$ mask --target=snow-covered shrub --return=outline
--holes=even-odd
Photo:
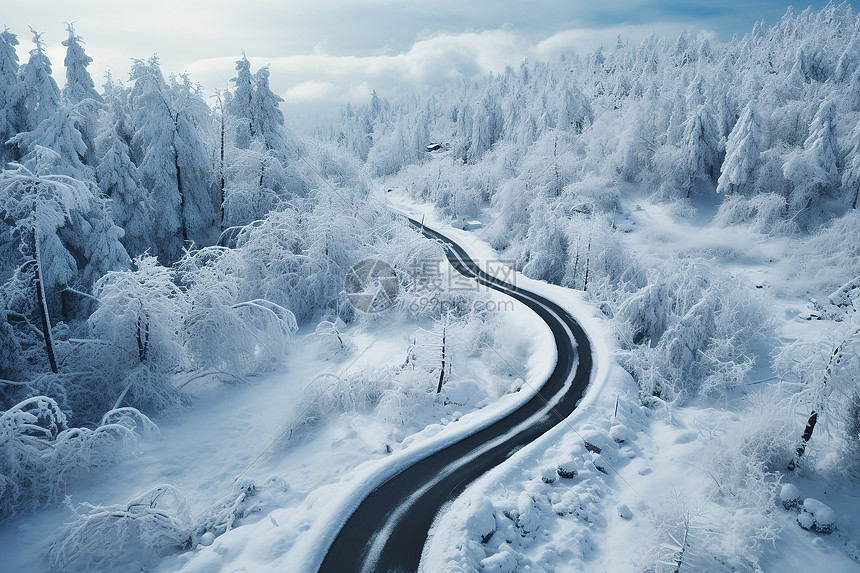
[[[354,342],[341,330],[344,326],[342,322],[321,321],[315,329],[314,336],[316,338],[318,346],[318,357],[324,360],[337,360],[350,354],[357,348]]]
[[[332,374],[322,374],[316,377],[305,389],[298,402],[296,418],[292,421],[285,435],[288,440],[301,435],[316,424],[344,413],[366,412],[380,403],[393,375],[386,369],[365,370],[343,377]]]
[[[232,486],[230,493],[194,518],[194,542],[209,545],[204,538],[208,536],[212,540],[238,526],[238,521],[254,513],[264,513],[280,506],[284,492],[289,491],[289,486],[285,480],[278,476],[272,476],[259,485],[247,480],[241,480]]]
[[[748,198],[738,195],[730,195],[723,201],[714,221],[722,226],[747,225],[751,231],[766,234],[790,234],[796,230],[796,226],[785,217],[788,208],[784,197],[775,193],[765,193]]]
[[[669,375],[670,364],[661,349],[645,345],[635,347],[631,350],[621,352],[618,357],[620,365],[632,376],[639,389],[640,401],[645,405],[653,405],[657,402],[662,403],[666,401],[671,402],[678,397],[672,380]]]
[[[248,499],[254,496],[257,490],[255,485],[251,482],[243,480],[234,485],[230,494],[226,500],[218,502],[204,512],[202,516],[195,521],[195,539],[200,540],[207,532],[217,536],[231,530],[236,520],[244,517],[248,509]]]
[[[546,484],[550,484],[554,483],[557,477],[555,468],[550,466],[546,466],[540,469],[539,473],[541,481]]]
[[[860,228],[860,209],[854,209],[842,216],[833,220],[804,242],[799,243],[789,258],[797,270],[795,274],[789,277],[798,295],[809,291],[828,293],[833,291],[860,275],[860,241],[856,240],[857,229]]]
[[[666,330],[671,315],[672,301],[672,294],[665,280],[660,277],[654,277],[653,281],[623,301],[614,314],[614,323],[619,330],[624,330],[621,334],[622,343],[627,347],[637,344],[657,342]]]
[[[838,438],[837,448],[848,455],[844,461],[850,466],[856,464],[851,453],[856,452],[858,431],[857,380],[860,375],[860,313],[854,312],[841,322],[829,322],[825,337],[814,340],[801,339],[785,345],[778,350],[774,363],[776,368],[785,384],[793,386],[792,405],[808,421],[802,437],[799,428],[793,431],[793,437],[798,440],[797,458],[803,454],[816,426],[820,424]],[[791,466],[796,465],[797,459],[792,459]]]
[[[714,444],[706,470],[713,483],[710,498],[719,504],[726,513],[712,515],[712,527],[723,532],[708,550],[739,566],[756,566],[760,557],[763,543],[772,543],[777,539],[780,528],[775,515],[776,503],[781,488],[779,472],[785,467],[785,461],[791,454],[790,424],[785,421],[785,412],[769,407],[767,398],[754,400],[752,411],[756,413],[753,424],[737,434]],[[725,520],[725,525],[716,526]]]
[[[666,277],[652,276],[653,284],[640,290],[621,303],[615,315],[616,330],[627,348],[620,356],[621,363],[637,382],[643,402],[656,396],[668,401],[682,400],[696,393],[703,395],[722,395],[742,382],[754,364],[754,357],[769,335],[772,321],[769,311],[761,296],[749,285],[719,274],[706,261],[692,261]]]
[[[165,484],[153,488],[131,499],[125,504],[110,506],[96,506],[86,503],[80,505],[76,512],[76,519],[63,528],[49,550],[48,559],[52,569],[75,570],[104,569],[134,571],[153,565],[160,558],[168,554],[192,547],[194,542],[193,527],[190,511],[184,495],[171,485]]]
[[[23,401],[0,415],[0,508],[0,521],[19,512],[59,501],[64,497],[67,482],[82,473],[115,463],[133,453],[140,434],[156,431],[157,427],[145,416],[131,407],[106,413],[101,423],[96,429],[67,427],[67,417],[52,398],[37,396]]]
[[[256,224],[244,228],[237,238],[237,249],[245,264],[243,300],[263,299],[290,310],[300,322],[308,320],[319,314],[335,315],[342,290],[344,277],[353,264],[374,254],[368,244],[367,229],[383,224],[384,218],[365,203],[357,204],[353,212],[345,211],[339,200],[340,193],[331,196],[320,193],[309,200],[274,211]]]
[[[267,370],[282,362],[287,353],[292,334],[298,329],[293,313],[279,305],[263,299],[243,300],[242,291],[247,289],[245,276],[247,264],[237,251],[219,247],[209,247],[195,252],[188,252],[177,265],[190,304],[182,324],[182,339],[192,367],[198,370],[226,372],[236,377]]]
[[[761,295],[749,284],[727,278],[718,281],[716,287],[719,298],[719,304],[714,316],[713,334],[705,347],[697,357],[703,373],[703,377],[697,390],[700,395],[725,396],[727,391],[743,383],[755,364],[755,355],[772,340],[772,329],[774,322],[770,308]]]
[[[544,204],[537,204],[532,214],[532,223],[525,239],[526,244],[532,246],[527,252],[527,260],[522,261],[523,267],[522,272],[529,277],[555,284],[562,284],[570,256],[571,247],[565,228],[557,218],[550,215],[542,208]],[[537,224],[539,220],[543,224]]]
[[[562,194],[562,199],[567,203],[566,208],[577,212],[596,210],[597,212],[610,213],[617,208],[620,197],[618,189],[606,178],[589,171],[582,180],[574,182],[566,186]]]
[[[136,409],[131,407],[121,407],[109,411],[103,416],[99,424],[100,427],[114,424],[126,427],[141,437],[147,437],[153,435],[158,434],[160,430],[157,425],[146,416]]]
[[[170,268],[159,265],[154,257],[142,256],[135,259],[135,270],[106,273],[94,286],[94,295],[99,301],[98,309],[87,319],[93,340],[87,341],[80,350],[82,369],[89,369],[87,376],[81,378],[81,390],[91,400],[86,409],[103,412],[121,401],[139,408],[158,411],[180,403],[183,396],[173,387],[172,378],[177,370],[188,363],[188,357],[177,334],[189,309],[187,295],[173,281]],[[76,400],[71,407],[78,409],[80,400]]]
[[[436,399],[436,390],[439,374],[420,369],[404,368],[397,372],[394,378],[386,380],[386,384],[382,387],[379,403],[375,410],[375,415],[386,421],[406,426],[411,432],[419,431],[423,428],[414,422],[426,416]]]
[[[773,518],[743,509],[730,509],[728,513],[713,513],[701,506],[693,506],[682,493],[673,498],[660,503],[656,512],[650,516],[652,534],[644,554],[636,560],[641,570],[656,573],[673,573],[677,571],[702,571],[713,569],[719,563],[723,567],[717,570],[736,571],[741,570],[760,571],[761,547],[763,542],[772,543],[776,538],[778,529]]]

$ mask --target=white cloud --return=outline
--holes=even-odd
[[[671,38],[683,31],[684,26],[667,24],[659,28],[629,25],[616,28],[567,30],[538,41],[531,41],[518,32],[503,29],[461,33],[435,33],[415,42],[407,51],[365,56],[327,54],[318,45],[312,54],[277,57],[265,57],[248,53],[253,69],[270,64],[272,87],[285,98],[287,106],[312,102],[324,107],[336,107],[347,102],[361,102],[368,98],[372,89],[391,97],[475,77],[490,72],[502,72],[508,65],[517,66],[524,60],[538,60],[557,59],[562,54],[578,53],[584,55],[601,44],[611,49],[620,33],[624,41],[637,42],[656,31]],[[232,75],[234,58],[213,58],[190,63],[187,70],[206,86],[225,86]]]
[[[286,107],[314,105],[331,108],[347,102],[367,99],[371,89],[394,96],[518,65],[523,60],[556,59],[561,53],[587,53],[601,43],[611,48],[618,34],[634,43],[654,32],[671,39],[684,29],[698,30],[706,22],[720,26],[712,10],[723,11],[750,27],[761,9],[737,3],[703,12],[704,0],[693,0],[691,6],[630,0],[601,4],[583,0],[483,1],[441,0],[293,0],[278,5],[267,0],[185,2],[149,0],[145,3],[124,3],[113,0],[40,0],[20,3],[0,16],[0,23],[19,35],[21,60],[25,62],[31,45],[28,24],[44,32],[57,83],[63,85],[64,20],[77,20],[76,28],[86,41],[86,50],[95,61],[90,69],[97,86],[102,84],[105,70],[111,69],[116,79],[127,79],[131,59],[159,55],[165,74],[187,71],[209,91],[228,88],[235,61],[245,49],[254,68],[271,63],[271,86],[287,100]]]
[[[288,89],[284,96],[284,98],[287,104],[302,103],[306,103],[329,100],[336,94],[338,87],[335,83],[318,81],[306,81]]]

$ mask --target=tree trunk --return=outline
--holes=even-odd
[[[185,212],[185,206],[184,195],[181,176],[181,170],[178,158],[178,151],[175,147],[174,152],[174,158],[178,192],[180,201],[179,206],[180,225],[182,234],[183,246],[188,239]]]
[[[263,189],[264,177],[266,163],[265,162],[265,158],[261,163],[260,170],[260,174],[258,183],[258,187],[261,191]]]
[[[812,411],[808,419],[799,444],[796,449],[796,455],[788,464],[788,470],[793,471],[797,466],[801,457],[805,452],[807,445],[811,438],[818,419],[818,405]],[[835,348],[829,360],[821,385],[823,390],[825,388],[833,374],[834,370],[838,367],[841,361],[843,348],[844,344],[851,338],[860,333],[860,329],[851,336],[841,341]]]
[[[442,387],[445,375],[446,342],[446,337],[447,319],[446,322],[443,326],[442,340],[441,351],[441,367],[440,374],[437,387],[437,394],[441,392]]]
[[[675,562],[676,566],[674,573],[680,573],[683,562],[683,558],[686,547],[686,542],[688,534],[689,528],[689,522],[685,520],[685,528],[680,550],[677,557]]]
[[[173,145],[174,149],[174,160],[175,172],[180,203],[179,204],[179,212],[181,232],[182,233],[183,247],[188,239],[185,212],[185,205],[184,194],[181,176],[181,170],[179,162],[177,140],[179,132],[178,122],[179,120],[179,111],[173,116],[175,129]]]
[[[790,471],[794,471],[798,465],[800,457],[804,454],[807,445],[812,436],[818,417],[818,411],[813,410],[808,419],[804,431],[802,435],[801,442],[796,449],[796,456],[790,462],[787,469]]]
[[[220,230],[223,234],[224,229],[225,213],[225,176],[224,172],[225,140],[225,122],[222,108],[220,125],[221,129],[220,136],[220,188],[221,198],[220,221]],[[220,102],[220,95],[219,97],[219,104]]]
[[[143,363],[146,361],[148,353],[149,329],[149,318],[147,313],[143,312],[138,316],[137,325],[137,342],[139,353],[139,362]]]
[[[39,243],[36,231],[34,226],[33,234],[35,247],[35,278],[34,282],[37,293],[38,303],[44,336],[47,354],[51,370],[54,374],[58,374],[58,369],[55,356],[49,313],[47,305],[45,292],[41,277],[41,260]]]
[[[586,264],[584,282],[583,291],[587,291],[587,287],[589,275],[590,256],[591,244],[591,237],[590,235],[587,249],[586,260]]]

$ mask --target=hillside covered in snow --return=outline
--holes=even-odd
[[[403,218],[404,211],[455,240],[484,268],[504,268],[504,279],[562,305],[583,327],[596,348],[592,385],[577,411],[471,483],[436,514],[420,559],[424,571],[792,571],[814,563],[834,571],[860,570],[860,97],[860,18],[848,4],[788,13],[774,25],[757,24],[745,35],[723,43],[695,33],[602,47],[591,53],[531,62],[404,98],[374,92],[366,104],[345,106],[336,120],[303,133],[288,128],[267,68],[238,57],[230,90],[209,94],[186,74],[165,76],[157,58],[134,60],[127,82],[110,77],[96,90],[83,40],[69,24],[63,89],[37,32],[27,61],[19,61],[15,33],[0,32],[0,531],[0,549],[12,570],[298,570],[320,562],[326,548],[321,540],[380,480],[517,409],[536,394],[558,359],[547,326],[519,301],[460,279],[441,244],[418,233]],[[353,283],[367,278],[387,298],[364,305]]]

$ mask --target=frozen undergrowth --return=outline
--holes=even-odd
[[[150,435],[159,430],[149,419],[134,408],[119,408],[107,412],[95,429],[69,427],[64,413],[53,399],[43,396],[37,396],[23,401],[0,415],[0,520],[6,520],[20,513],[63,500],[73,479],[94,470],[107,468],[123,459],[134,455],[141,437]]]
[[[55,539],[48,555],[52,565],[66,570],[158,568],[164,570],[207,570],[251,563],[267,567],[279,562],[292,569],[318,538],[313,528],[330,527],[346,506],[342,505],[344,491],[359,500],[368,486],[403,463],[418,458],[527,400],[536,381],[542,380],[555,359],[549,344],[535,353],[535,339],[523,335],[526,331],[548,339],[543,325],[520,304],[503,313],[453,313],[447,317],[448,365],[441,394],[437,394],[440,322],[427,313],[380,326],[375,318],[351,326],[326,322],[298,339],[294,351],[304,366],[288,375],[294,380],[287,389],[274,378],[243,386],[218,388],[204,378],[191,383],[187,390],[202,396],[199,404],[164,426],[161,441],[143,443],[143,456],[104,472],[98,490],[80,485],[71,492],[78,504],[74,510],[55,508],[23,519],[55,529],[60,521],[70,521]],[[140,498],[174,499],[177,503],[163,507],[157,501],[142,512]],[[242,473],[241,483],[251,488],[242,492],[225,486]],[[32,567],[35,559],[17,555],[15,566]],[[1,530],[0,543],[10,543],[17,535]],[[162,481],[158,489],[139,494]]]

